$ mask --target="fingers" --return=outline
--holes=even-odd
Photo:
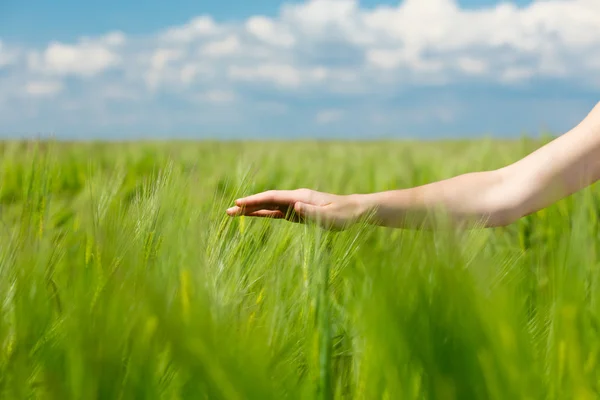
[[[283,207],[272,205],[257,205],[255,206],[235,206],[227,209],[226,213],[231,216],[276,216],[274,215],[285,217],[288,212],[287,207]],[[316,219],[323,216],[322,206],[316,206],[301,202],[295,202],[294,209],[295,212],[305,218],[312,219]]]
[[[268,205],[260,204],[245,206],[235,206],[228,209],[226,213],[230,216],[244,216],[268,218],[279,219],[285,219],[292,222],[304,222],[311,220],[325,227],[335,224],[335,220],[328,211],[326,207],[313,205],[300,201],[294,201],[292,207],[276,205]],[[277,195],[276,193],[274,199],[278,199]],[[284,192],[283,196],[287,195]]]
[[[321,207],[313,206],[311,201],[314,200],[314,192],[307,189],[298,189],[296,190],[275,190],[267,191],[236,200],[234,207],[229,208],[226,212],[229,216],[242,216],[262,217],[280,219],[285,219],[292,222],[303,222],[307,219],[319,219]]]
[[[261,210],[247,215],[253,217],[259,217],[277,219],[284,219],[290,222],[297,223],[303,223],[305,220],[295,213],[290,213],[286,215],[283,211],[275,211]]]
[[[230,208],[226,210],[227,215],[232,216],[238,216],[241,209],[240,207],[236,206],[232,207],[230,207]]]
[[[291,222],[302,222],[302,218],[301,218],[295,213],[291,212],[291,210],[285,210],[277,209],[273,210],[263,209],[259,209],[255,208],[252,210],[244,209],[236,206],[227,210],[227,214],[230,216],[242,216],[257,217],[279,219],[285,219]]]
[[[235,204],[241,207],[244,206],[249,207],[268,204],[289,203],[293,201],[293,191],[268,191],[256,194],[243,198],[235,200]]]
[[[288,206],[269,204],[260,204],[262,205],[244,206],[234,206],[226,210],[226,213],[231,216],[241,216],[243,215],[248,216],[259,211],[277,211],[285,214],[289,208]]]
[[[254,217],[261,217],[268,218],[281,219],[285,218],[285,214],[283,212],[276,210],[262,210],[258,211],[247,214],[247,216]]]
[[[256,194],[243,198],[237,199],[235,202],[236,205],[242,207],[242,206],[249,207],[271,204],[284,205],[282,204],[290,205],[298,201],[309,202],[310,191],[301,189],[299,190],[271,190]]]

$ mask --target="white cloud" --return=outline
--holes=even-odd
[[[125,35],[121,32],[115,31],[117,32],[111,32],[109,33],[105,36],[100,38],[100,43],[105,43],[106,45],[113,46],[120,46],[125,44],[126,43],[126,39]]]
[[[203,15],[193,19],[188,23],[182,26],[170,28],[159,35],[159,39],[172,42],[181,42],[186,43],[218,33],[220,29],[211,16]]]
[[[16,50],[13,50],[9,48],[0,40],[0,69],[7,66],[11,65],[16,62],[17,58],[17,54]]]
[[[371,49],[366,52],[366,56],[367,62],[379,68],[389,70],[397,68],[402,62],[404,58],[402,52],[398,51],[389,50],[381,49]]]
[[[469,57],[461,57],[456,60],[458,68],[467,74],[471,74],[476,75],[485,73],[489,68],[488,64],[484,61],[480,59]]]
[[[52,96],[58,94],[64,87],[62,82],[58,81],[31,81],[26,83],[25,88],[24,87],[26,93],[34,97],[41,97]]]
[[[168,68],[169,64],[182,58],[184,54],[181,50],[177,49],[161,48],[157,48],[150,57],[149,64],[149,69],[145,76],[145,82],[148,88],[152,90],[157,88],[165,77],[163,72]]]
[[[273,20],[262,16],[250,17],[245,25],[246,30],[252,35],[267,44],[288,48],[293,46],[295,43],[295,39],[289,31],[289,27],[274,23]]]
[[[310,0],[306,2],[292,5],[287,5],[282,9],[281,18],[282,22],[290,26],[301,34],[300,36],[305,37],[312,41],[320,41],[325,40],[332,36],[343,37],[350,42],[363,41],[358,39],[362,33],[367,33],[368,37],[369,32],[361,32],[360,19],[362,12],[359,8],[357,0]]]
[[[153,54],[151,58],[151,64],[152,68],[158,70],[162,70],[169,62],[178,60],[183,56],[183,52],[177,49],[170,49],[158,48]]]
[[[280,102],[264,101],[259,102],[254,104],[254,105],[257,110],[264,112],[268,114],[281,115],[285,114],[291,110],[289,106]]]
[[[504,84],[540,76],[552,77],[591,78],[599,73],[596,59],[600,46],[600,2],[593,0],[564,0],[538,1],[523,8],[504,2],[492,7],[462,10],[454,0],[406,0],[395,6],[379,6],[373,9],[362,9],[358,0],[308,0],[302,3],[284,5],[276,17],[253,16],[244,21],[221,23],[206,14],[195,18],[185,25],[172,27],[151,37],[132,43],[119,31],[97,38],[85,38],[74,44],[51,42],[44,51],[30,54],[30,70],[47,74],[93,76],[112,68],[129,70],[128,77],[143,79],[152,91],[165,84],[172,88],[186,88],[203,76],[219,80],[225,85],[234,82],[270,83],[283,88],[300,88],[315,82],[323,82],[314,89],[324,91],[340,86],[341,75],[331,71],[344,71],[365,89],[377,81],[401,85],[407,82],[428,82],[440,84],[471,77],[483,78]],[[0,46],[0,62],[6,57]]]
[[[207,44],[203,47],[202,52],[205,55],[213,57],[219,57],[234,54],[239,51],[241,46],[238,39],[235,35],[231,35],[221,40],[214,41]]]
[[[522,67],[511,67],[502,72],[501,79],[506,82],[510,82],[521,81],[525,79],[530,78],[534,76],[535,72],[532,68]]]
[[[271,81],[280,86],[287,87],[298,87],[301,83],[301,75],[300,71],[292,66],[284,64],[265,64],[254,67],[249,67],[231,66],[229,69],[229,76],[232,80],[249,81]]]
[[[138,94],[131,90],[126,89],[114,84],[108,84],[110,85],[105,85],[99,93],[103,98],[113,100],[125,100],[130,101],[135,100],[139,100]]]
[[[191,83],[194,79],[197,74],[198,71],[196,66],[192,64],[188,64],[183,67],[182,68],[180,72],[180,78],[182,82],[182,83],[187,84]]]
[[[29,66],[32,71],[36,72],[40,72],[52,75],[77,75],[85,77],[91,77],[109,68],[119,66],[121,59],[119,49],[125,42],[125,38],[123,34],[116,32],[97,39],[82,38],[77,44],[71,45],[58,42],[51,42],[43,52],[32,52],[29,57]]]
[[[315,121],[320,124],[327,124],[339,121],[343,118],[344,114],[343,110],[335,109],[328,109],[320,111],[316,114]]]
[[[226,90],[209,90],[201,95],[200,98],[211,103],[220,104],[230,103],[236,100],[237,96],[234,92]]]

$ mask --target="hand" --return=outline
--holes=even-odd
[[[332,230],[344,230],[359,219],[363,213],[362,206],[357,197],[352,195],[346,196],[319,192],[308,189],[298,189],[296,190],[271,190],[236,200],[235,205],[226,211],[229,216],[240,216],[263,217],[279,219],[285,219],[289,221],[303,223],[309,221],[315,222],[321,227]]]

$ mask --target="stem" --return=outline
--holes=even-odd
[[[317,310],[319,341],[319,382],[317,398],[323,400],[329,400],[333,398],[331,384],[331,363],[332,343],[330,318],[329,289],[330,262],[331,258],[327,246],[324,246],[321,251],[322,256],[320,266],[320,277]]]

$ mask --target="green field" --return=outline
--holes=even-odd
[[[237,197],[269,189],[293,189],[302,187],[342,194],[388,190],[418,185],[468,172],[497,168],[517,160],[541,144],[530,140],[498,142],[486,138],[478,141],[345,143],[327,142],[216,142],[43,144],[10,142],[0,144],[0,399],[329,399],[592,399],[600,397],[600,303],[599,238],[600,193],[596,185],[505,228],[460,231],[415,231],[359,226],[338,233],[284,221],[226,217],[225,211]]]

